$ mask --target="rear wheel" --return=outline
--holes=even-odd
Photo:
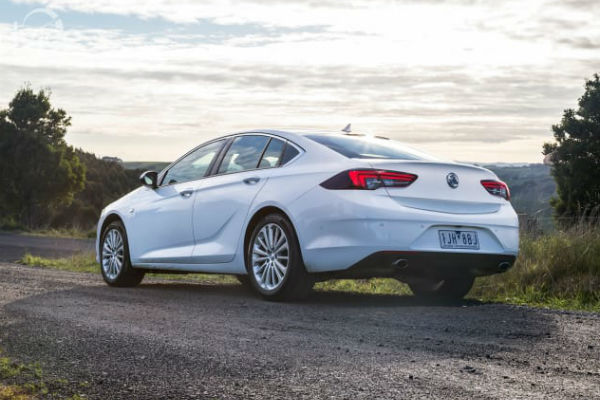
[[[473,285],[474,281],[474,277],[470,276],[465,276],[461,277],[457,277],[447,278],[441,281],[433,280],[421,280],[407,283],[415,296],[422,298],[449,300],[460,300],[469,292]]]
[[[114,221],[109,224],[102,233],[100,245],[100,252],[101,272],[105,282],[111,286],[124,287],[130,287],[138,285],[142,280],[144,276],[144,271],[139,270],[132,268],[130,261],[127,237],[125,229],[123,225],[120,221]]]
[[[246,251],[246,265],[249,279],[252,285],[265,299],[276,301],[297,299],[307,296],[312,288],[313,282],[310,276],[306,271],[303,263],[296,235],[291,223],[284,216],[275,213],[264,216],[253,229]]]

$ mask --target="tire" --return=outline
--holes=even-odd
[[[246,248],[246,267],[251,285],[265,300],[276,301],[296,300],[306,297],[310,292],[314,282],[305,269],[295,231],[289,220],[280,214],[274,213],[265,216],[257,223],[253,230]],[[287,242],[287,246],[281,243]]]
[[[100,244],[100,269],[104,280],[108,285],[118,287],[131,287],[136,286],[142,281],[144,274],[143,270],[134,269],[131,265],[126,231],[121,221],[113,221],[102,232]]]
[[[471,276],[465,276],[461,277],[455,277],[449,278],[439,281],[427,281],[421,280],[407,283],[411,290],[416,297],[435,300],[435,299],[444,300],[460,300],[471,290],[475,278]]]

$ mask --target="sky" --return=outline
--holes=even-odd
[[[201,0],[0,0],[0,108],[5,108],[18,89],[29,83],[33,89],[50,88],[53,106],[65,109],[73,118],[66,138],[69,143],[100,156],[116,156],[126,160],[170,161],[204,141],[224,134],[251,129],[317,130],[338,131],[351,122],[354,132],[391,137],[445,159],[479,162],[542,162],[542,143],[552,140],[551,125],[560,122],[563,109],[576,107],[586,80],[600,71],[600,0],[439,1],[381,0]]]

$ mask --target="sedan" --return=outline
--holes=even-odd
[[[141,282],[146,272],[199,272],[237,275],[240,281],[252,287],[267,300],[297,299],[307,295],[315,282],[332,279],[394,278],[407,283],[416,296],[458,299],[466,295],[477,277],[503,272],[512,267],[519,249],[518,218],[510,202],[509,188],[493,172],[477,166],[444,161],[387,138],[344,133],[300,133],[266,130],[233,134],[212,140],[193,149],[160,172],[148,171],[140,176],[142,186],[109,205],[102,211],[97,228],[97,257],[105,283],[112,286],[135,286]]]

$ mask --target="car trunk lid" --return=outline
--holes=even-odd
[[[500,197],[490,195],[482,185],[480,180],[491,179],[497,180],[496,176],[490,171],[480,167],[465,164],[415,160],[369,160],[369,164],[376,169],[397,171],[418,175],[417,180],[407,187],[402,188],[386,187],[385,189],[393,200],[406,207],[431,211],[458,214],[479,214],[496,212],[506,200]]]

